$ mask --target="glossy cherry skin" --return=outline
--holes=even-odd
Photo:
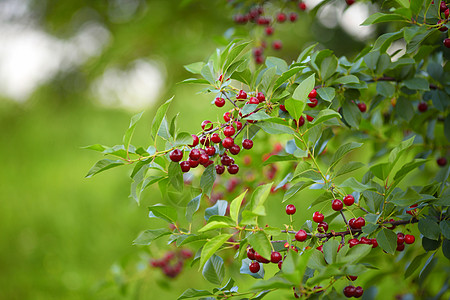
[[[300,230],[295,234],[295,238],[296,240],[301,242],[306,240],[307,238],[307,234],[305,230]]]
[[[295,214],[296,211],[296,207],[292,204],[288,204],[290,205],[287,205],[285,210],[286,212],[286,214],[291,215]]]

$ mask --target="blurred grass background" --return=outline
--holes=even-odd
[[[0,90],[0,155],[2,159],[0,175],[1,198],[0,221],[0,299],[152,299],[157,296],[163,299],[174,299],[187,287],[208,288],[208,284],[197,273],[196,268],[187,270],[171,284],[158,272],[139,266],[143,279],[128,291],[120,290],[120,285],[111,286],[111,278],[120,284],[119,266],[138,261],[142,250],[130,244],[139,232],[154,225],[147,217],[146,204],[160,202],[160,194],[155,188],[146,192],[141,207],[128,198],[130,181],[127,172],[116,169],[86,180],[84,175],[100,156],[80,148],[86,145],[98,143],[111,146],[120,143],[130,117],[137,111],[145,109],[145,113],[137,128],[133,142],[136,145],[148,145],[151,120],[157,106],[171,96],[176,95],[169,113],[171,117],[180,111],[178,123],[186,131],[197,132],[201,121],[208,118],[216,119],[217,112],[210,109],[209,98],[197,94],[198,86],[178,86],[174,84],[190,76],[181,66],[205,59],[223,39],[222,35],[231,24],[231,16],[222,8],[225,1],[171,1],[115,0],[105,1],[71,0],[23,1],[25,12],[17,17],[14,10],[19,2],[5,0],[0,7],[2,25],[21,25],[15,33],[19,37],[27,30],[35,30],[62,41],[70,39],[83,24],[98,23],[109,32],[110,38],[99,53],[69,68],[62,68],[47,80],[38,84],[24,99],[16,99]],[[138,59],[157,61],[165,80],[162,89],[153,92],[158,95],[157,101],[137,108],[125,109],[119,105],[104,105],[92,91],[93,82],[111,68],[125,69]],[[335,45],[336,54],[350,56],[363,45],[356,39],[352,39],[338,27],[332,31],[314,23],[315,37],[325,45]],[[295,27],[294,38],[283,40],[285,44],[284,56],[293,59],[311,36],[308,17],[302,17],[298,26],[282,29],[280,38]],[[270,215],[269,221],[283,222],[281,213]],[[335,43],[341,37],[348,39],[349,43]],[[3,40],[0,33],[0,43],[7,44],[10,40]],[[273,199],[270,210],[275,210]]]

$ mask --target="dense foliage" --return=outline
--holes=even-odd
[[[371,15],[362,25],[392,22],[391,31],[382,34],[355,57],[335,56],[332,51],[314,44],[304,48],[295,61],[288,62],[279,57],[263,55],[269,50],[265,37],[276,34],[276,28],[286,22],[296,22],[299,13],[312,15],[334,1],[323,1],[310,12],[304,3],[295,1],[273,1],[269,2],[229,1],[238,27],[248,26],[235,32],[249,34],[218,49],[204,62],[191,63],[185,67],[195,77],[184,80],[184,84],[199,84],[205,86],[200,92],[210,95],[212,109],[217,111],[217,120],[206,120],[198,125],[199,132],[186,132],[175,116],[170,120],[166,114],[172,99],[165,102],[158,110],[151,125],[152,145],[136,146],[131,144],[133,133],[142,113],[134,116],[123,138],[123,144],[112,147],[97,144],[86,147],[110,156],[97,162],[88,173],[88,177],[114,167],[132,165],[131,197],[138,203],[144,190],[150,186],[157,185],[166,202],[149,206],[149,217],[168,221],[169,227],[146,229],[134,241],[135,245],[148,246],[158,239],[164,238],[181,249],[161,259],[152,259],[151,265],[162,269],[167,276],[175,278],[192,255],[191,266],[199,269],[206,280],[221,287],[208,290],[189,288],[179,298],[221,299],[235,297],[261,300],[266,294],[289,290],[296,297],[333,299],[364,296],[370,299],[384,293],[375,286],[386,276],[399,276],[408,281],[411,293],[420,298],[449,296],[448,288],[450,249],[450,191],[448,187],[450,124],[449,108],[450,80],[450,65],[445,58],[448,11],[445,3],[418,0],[406,1],[385,1],[380,12]],[[240,282],[234,275],[237,267],[239,272],[257,279],[247,290],[238,289]],[[404,260],[405,269],[383,270],[384,262]],[[430,285],[423,284],[431,272],[438,272],[442,280]],[[270,219],[273,209],[286,211],[285,220]],[[404,47],[393,53],[388,51],[393,42],[404,41]],[[276,40],[271,43],[274,52],[282,48],[282,41]],[[307,190],[316,191],[315,198],[304,197]],[[360,285],[357,277],[370,274]],[[354,159],[353,152],[360,152],[359,160]]]

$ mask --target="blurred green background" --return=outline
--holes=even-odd
[[[216,118],[217,112],[210,109],[209,98],[198,94],[199,87],[175,85],[190,75],[181,66],[204,59],[226,39],[223,35],[232,24],[230,10],[224,10],[226,1],[126,0],[93,1],[89,0],[22,0],[5,0],[0,3],[0,146],[1,167],[0,176],[1,198],[0,221],[0,299],[152,299],[157,296],[163,299],[174,299],[188,287],[209,287],[193,268],[186,271],[171,284],[160,273],[138,264],[143,251],[130,244],[139,232],[154,225],[147,217],[147,204],[161,201],[157,189],[148,190],[140,207],[129,197],[129,173],[118,169],[85,180],[84,175],[100,156],[80,148],[86,145],[98,143],[110,146],[121,143],[122,135],[128,125],[130,116],[139,111],[146,110],[137,128],[133,142],[137,145],[148,145],[151,120],[158,105],[176,94],[169,116],[180,112],[178,123],[186,131],[197,132],[202,119]],[[322,24],[312,23],[304,14],[296,26],[289,24],[281,30],[279,38],[289,33],[290,38],[283,40],[285,47],[281,54],[292,60],[310,39],[317,39],[340,55],[351,55],[363,45],[358,37],[352,38],[338,26],[332,30]],[[130,269],[124,278],[120,269],[131,261],[144,279],[131,289],[120,289],[125,277],[138,273]],[[349,43],[335,43],[344,37]]]

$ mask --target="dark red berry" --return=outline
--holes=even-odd
[[[374,248],[378,247],[378,243],[376,239],[374,238],[372,239],[371,240],[372,248]]]
[[[236,99],[247,99],[247,93],[244,91],[242,90],[241,89],[236,97]]]
[[[441,157],[436,160],[436,161],[438,165],[438,166],[443,167],[447,164],[447,159],[445,157]]]
[[[354,218],[350,218],[352,219],[349,219],[348,223],[351,228],[356,229],[354,222],[357,220]]]
[[[264,62],[264,57],[262,56],[259,56],[255,57],[255,60],[256,64],[263,64]]]
[[[190,165],[189,161],[184,161],[180,162],[180,165],[182,172],[188,172],[190,169]]]
[[[443,44],[446,48],[450,48],[450,38],[447,38],[443,40]]]
[[[223,147],[227,149],[231,148],[234,144],[234,139],[231,137],[227,137],[223,139],[222,142]]]
[[[228,169],[227,167],[229,173],[232,174],[234,174],[238,173],[239,170],[239,166],[236,164],[231,164],[232,165],[228,166]]]
[[[229,122],[230,121],[232,116],[230,112],[225,112],[223,116],[223,118],[225,122]]]
[[[359,277],[356,276],[348,275],[346,276],[349,280],[354,281]]]
[[[225,104],[225,99],[218,97],[215,100],[215,105],[218,107],[223,107]]]
[[[177,162],[181,161],[182,157],[183,157],[183,153],[182,151],[178,149],[174,149],[170,154],[169,156],[170,158],[173,162]]]
[[[348,195],[344,197],[343,200],[344,204],[348,206],[352,206],[350,205],[354,204],[354,197],[352,195]]]
[[[200,156],[199,161],[199,163],[203,165],[207,163],[208,163],[209,159],[208,155],[205,153],[204,155],[203,152]]]
[[[279,12],[281,13],[278,13],[276,17],[278,22],[281,23],[285,22],[287,18],[287,17],[285,13]]]
[[[251,97],[246,103],[247,104],[259,104],[259,100],[255,97]]]
[[[349,6],[355,3],[355,0],[346,0],[347,5],[349,5]]]
[[[286,214],[291,215],[295,214],[296,210],[296,207],[292,204],[290,204],[286,206]]]
[[[396,250],[400,252],[404,250],[405,246],[405,244],[399,244],[401,245],[397,245]]]
[[[235,121],[234,124],[235,122],[236,130],[240,130],[242,127],[242,123],[239,121]]]
[[[427,111],[428,107],[427,103],[425,102],[420,102],[418,105],[418,109],[420,112],[424,112]]]
[[[361,112],[364,113],[367,109],[367,107],[365,103],[361,102],[357,104],[358,107]]]
[[[320,222],[318,225],[318,231],[322,233],[323,233],[327,232],[329,227],[328,223],[324,222]]]
[[[208,156],[212,156],[214,155],[216,151],[215,147],[209,146],[211,147],[208,147],[205,149]]]
[[[281,270],[283,262],[281,261],[279,261],[278,264],[278,268]]]
[[[253,55],[256,57],[258,57],[262,55],[263,53],[263,48],[259,47],[255,47],[253,50]]]
[[[316,248],[316,249],[323,253],[323,245],[321,245]]]
[[[298,121],[298,126],[300,127],[304,125],[305,121],[304,117],[302,116],[301,116]]]
[[[361,286],[357,286],[355,289],[354,295],[352,295],[356,298],[360,298],[363,294],[363,288]]]
[[[307,238],[307,234],[305,230],[300,230],[295,234],[295,238],[296,240],[301,242],[306,240]]]
[[[343,204],[341,200],[337,199],[336,199],[332,201],[332,209],[336,211],[341,211],[343,208]]]
[[[280,105],[280,110],[285,111],[283,112],[287,112],[286,107],[285,109],[285,105],[281,104]]]
[[[234,143],[230,149],[229,149],[231,154],[236,155],[240,152],[240,148],[239,145],[235,144]]]
[[[225,136],[229,137],[235,134],[235,130],[233,126],[228,126],[224,128],[223,132]]]
[[[272,35],[274,31],[274,28],[270,26],[267,26],[265,29],[265,30],[266,35]]]
[[[200,154],[201,154],[199,150],[200,149],[192,149],[189,154],[189,158],[194,161],[196,161],[200,158]]]
[[[180,252],[180,256],[184,259],[189,259],[193,257],[193,254],[191,250],[187,249],[182,249]]]
[[[306,115],[308,121],[311,122],[315,119],[311,116],[309,115],[308,115]]]
[[[292,12],[291,14],[290,12],[289,18],[291,22],[295,22],[297,20],[298,16],[296,13]]]
[[[350,248],[351,248],[359,244],[359,240],[354,238],[352,240],[351,238],[348,242]]]
[[[404,244],[405,235],[403,233],[399,232],[398,234],[397,232],[397,245],[401,245]]]
[[[404,241],[407,244],[413,244],[415,241],[415,236],[413,235],[408,235],[410,234],[406,235],[405,234]]]
[[[438,28],[438,30],[442,32],[445,32],[449,29],[445,26],[445,22],[447,21],[443,20],[439,20],[437,24],[437,25],[441,24]]]
[[[303,2],[301,2],[297,5],[299,6],[300,10],[305,11],[306,9],[307,8],[305,3]]]
[[[207,146],[209,146],[210,140],[207,136],[204,136],[200,138],[200,144]]]
[[[226,168],[222,165],[216,165],[215,167],[216,173],[220,175],[224,173],[225,169]]]
[[[360,229],[364,226],[365,226],[365,219],[361,217],[357,218],[354,222],[355,228]]]
[[[259,103],[261,103],[265,101],[265,96],[262,92],[258,92],[256,96],[257,100],[258,98]]]
[[[253,248],[248,248],[247,251],[247,257],[251,260],[255,260],[255,252]]]
[[[221,163],[226,166],[228,166],[232,164],[233,163],[232,161],[233,159],[227,155],[223,155],[221,158]]]
[[[445,11],[447,8],[446,2],[445,1],[441,1],[440,4],[440,12],[445,12]]]
[[[282,47],[282,42],[279,40],[277,40],[273,42],[272,45],[273,49],[278,50],[280,50]]]
[[[312,98],[308,100],[311,101],[307,103],[308,106],[312,108],[316,107],[318,103],[318,100],[316,98]]]
[[[316,98],[317,96],[317,92],[314,88],[308,95],[308,98]]]
[[[189,157],[188,161],[190,165],[191,168],[196,168],[199,164],[200,162],[197,160],[193,160],[190,158]]]
[[[211,141],[214,143],[219,143],[221,142],[221,138],[220,137],[217,133],[213,133],[211,136]]]
[[[194,147],[198,145],[199,141],[199,139],[197,135],[192,134],[193,142],[191,145],[187,145],[190,147]]]
[[[324,215],[317,211],[315,213],[314,211],[313,217],[313,221],[317,223],[323,222],[324,218]]]
[[[271,261],[263,257],[257,252],[255,252],[255,260],[262,263],[268,263]]]
[[[244,139],[242,143],[243,148],[249,150],[247,149],[251,149],[253,146],[253,141],[249,139]]]
[[[359,243],[361,244],[365,244],[369,245],[372,244],[371,239],[365,238],[367,237],[363,237],[361,238]]]
[[[282,257],[280,253],[278,252],[272,252],[271,255],[271,260],[269,260],[273,263],[277,263],[281,261],[282,259]]]
[[[213,126],[212,122],[208,120],[204,120],[201,124],[202,129],[206,131],[210,130],[214,127]]]
[[[250,262],[249,269],[252,273],[256,273],[259,272],[260,268],[260,264],[257,262],[252,262],[251,264]]]
[[[444,11],[444,15],[447,20],[449,17],[450,11],[448,8]]]

